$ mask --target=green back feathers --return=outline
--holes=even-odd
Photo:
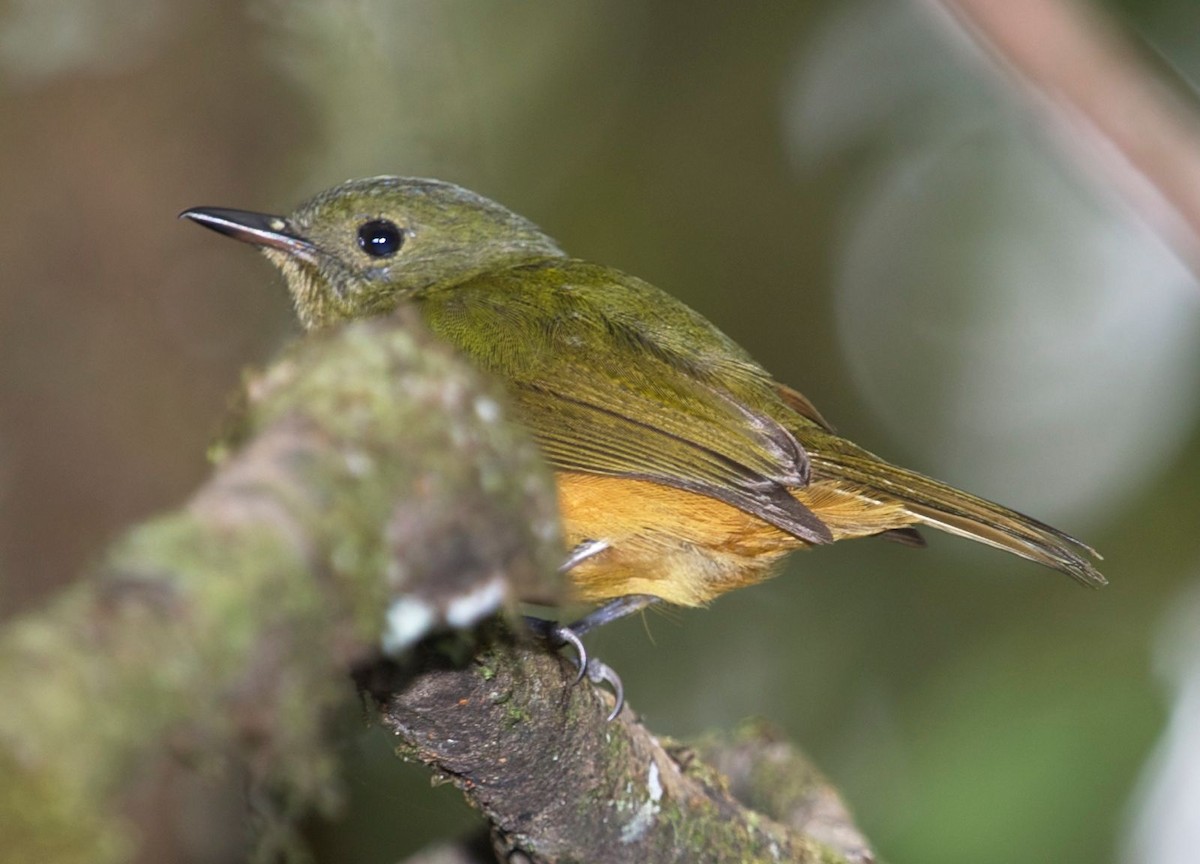
[[[809,463],[794,434],[776,418],[787,410],[766,373],[709,322],[654,287],[614,270],[570,259],[545,259],[419,292],[413,297],[430,327],[507,383],[523,416],[552,464],[562,469],[652,480],[724,500],[814,544],[832,539],[824,525],[786,491],[808,481]]]

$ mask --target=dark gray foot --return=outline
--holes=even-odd
[[[624,689],[619,675],[609,666],[597,658],[590,657],[580,637],[587,632],[638,611],[656,602],[660,599],[649,595],[630,595],[607,602],[570,625],[527,616],[526,621],[532,630],[556,649],[569,646],[573,649],[578,669],[576,684],[586,676],[593,684],[609,686],[615,697],[615,704],[607,719],[611,721],[619,715],[624,703]]]
[[[597,628],[639,611],[655,603],[660,602],[660,598],[651,595],[631,594],[608,601],[571,624],[568,628],[577,636],[581,636]]]

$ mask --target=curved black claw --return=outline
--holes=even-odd
[[[607,684],[615,694],[615,705],[607,719],[611,723],[620,713],[624,704],[624,690],[620,677],[606,664],[595,658],[590,658],[580,638],[586,632],[631,614],[659,601],[657,597],[646,595],[626,595],[609,601],[570,625],[527,616],[526,621],[532,630],[556,649],[570,645],[575,652],[578,671],[574,683],[578,684],[585,675],[596,685]],[[568,568],[607,548],[607,544],[594,541],[586,541],[575,549],[564,568]]]
[[[612,722],[622,711],[624,704],[624,691],[622,682],[618,674],[610,667],[602,661],[596,658],[591,658],[586,665],[586,672],[589,679],[592,683],[597,685],[608,684],[613,692],[615,699],[614,706],[606,718],[606,722]]]
[[[590,664],[597,661],[589,659],[587,650],[579,636],[569,627],[558,623],[553,631],[553,638],[557,643],[555,647],[569,646],[574,650],[578,667],[577,674],[572,685],[577,685],[583,678],[588,669]]]
[[[614,670],[598,658],[589,657],[587,650],[579,636],[572,627],[561,623],[532,617],[526,617],[527,623],[534,632],[556,649],[568,646],[574,650],[577,674],[571,685],[577,685],[586,676],[593,684],[602,685],[607,684],[615,696],[615,705],[605,721],[610,722],[618,716],[624,706],[624,689],[620,678]]]
[[[556,650],[569,646],[574,651],[577,668],[577,674],[572,684],[578,684],[587,673],[588,665],[590,661],[587,650],[579,636],[568,626],[555,621],[526,616],[525,620],[530,629],[547,642]]]

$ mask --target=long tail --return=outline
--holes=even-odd
[[[1067,574],[1085,586],[1100,587],[1108,582],[1088,559],[1101,557],[1094,549],[1049,525],[994,503],[959,490],[912,471],[894,466],[840,439],[833,439],[832,446],[811,448],[812,490],[827,485],[864,503],[907,515],[903,522],[889,527],[918,523],[1005,550]],[[859,533],[876,533],[866,529]]]

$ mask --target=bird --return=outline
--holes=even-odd
[[[302,327],[313,330],[383,314],[409,303],[431,330],[505,385],[518,421],[529,430],[554,472],[565,549],[564,571],[578,600],[596,607],[572,625],[555,625],[550,634],[579,650],[581,675],[587,663],[579,635],[657,602],[692,608],[769,577],[789,552],[877,534],[910,545],[925,545],[918,528],[932,528],[1000,549],[1066,574],[1087,587],[1107,584],[1091,559],[1100,557],[1092,547],[1043,522],[877,457],[838,433],[805,395],[776,379],[715,325],[665,291],[620,270],[570,256],[537,225],[500,204],[451,182],[422,178],[382,176],[349,181],[319,193],[287,216],[210,206],[187,209],[180,216],[257,247],[282,272]],[[621,687],[613,670],[596,661],[587,668],[591,678]]]

